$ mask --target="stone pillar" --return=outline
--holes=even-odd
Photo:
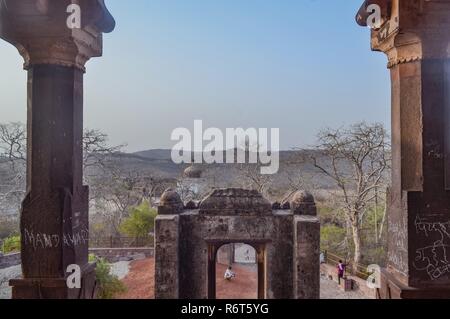
[[[392,83],[392,184],[388,207],[388,264],[382,275],[382,283],[379,292],[379,298],[450,298],[450,116],[450,49],[450,1],[426,0],[405,1],[376,1],[387,9],[380,28],[372,30],[372,50],[384,52],[388,57]],[[358,15],[358,24],[367,25],[363,14],[372,0],[366,0]]]
[[[317,211],[314,199],[312,195],[306,192],[300,191],[293,195],[290,205],[294,216],[294,251],[293,256],[294,286],[294,291],[293,295],[294,299],[320,299],[320,222],[317,216]]]
[[[82,163],[83,105],[83,75],[87,60],[102,55],[102,32],[112,31],[115,23],[105,8],[103,1],[93,0],[67,1],[61,0],[5,0],[0,5],[0,37],[14,45],[25,60],[24,67],[28,72],[28,115],[27,194],[22,206],[21,220],[22,258],[23,279],[10,281],[13,288],[13,298],[46,299],[71,299],[95,297],[95,265],[88,264],[88,242],[89,238],[88,213],[88,187],[82,185],[83,168]],[[81,269],[81,289],[68,289],[66,282],[68,265],[78,265]],[[69,16],[68,5],[78,3],[80,10],[81,25],[70,28],[67,22]]]
[[[155,221],[155,299],[179,299],[179,267],[180,263],[179,258],[179,237],[180,219],[179,214],[183,213],[183,203],[179,195],[173,190],[166,190],[162,196],[160,202],[158,209],[158,215]]]

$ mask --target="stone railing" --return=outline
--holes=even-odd
[[[98,257],[103,258],[109,262],[113,263],[120,261],[129,261],[134,259],[143,257],[148,258],[154,257],[154,248],[93,248],[89,249],[90,254],[94,254]]]
[[[8,254],[4,255],[0,253],[0,269],[3,269],[18,265],[21,263],[21,257],[20,253],[16,253]]]
[[[134,259],[142,257],[149,258],[154,257],[154,248],[90,248],[89,252],[112,263],[120,261],[130,261]],[[21,263],[21,253],[14,253],[5,255],[0,254],[0,269],[3,269],[22,264]]]

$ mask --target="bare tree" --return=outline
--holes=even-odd
[[[0,207],[5,207],[6,203],[16,202],[18,206],[25,195],[26,173],[27,137],[26,125],[20,123],[12,123],[0,124],[0,163],[3,167],[4,173],[0,187]],[[89,176],[85,174],[85,182],[90,184],[95,176],[114,169],[109,160],[111,156],[119,152],[125,145],[112,146],[108,145],[108,136],[97,130],[85,130],[83,136],[83,164],[85,171],[89,170]]]
[[[107,161],[108,157],[121,152],[121,150],[127,145],[123,145],[112,146],[108,144],[108,135],[98,130],[86,129],[83,135],[83,158],[84,168],[86,169],[90,167],[105,168],[111,169],[107,165]]]
[[[110,232],[113,236],[120,236],[120,226],[124,219],[128,217],[132,208],[141,204],[144,200],[149,202],[150,206],[153,206],[153,201],[157,194],[161,194],[169,185],[169,180],[156,176],[153,172],[140,169],[138,170],[133,170],[126,167],[115,167],[113,170],[106,171],[92,178],[91,182],[90,203],[91,209],[93,213],[91,217],[96,220],[108,225]]]
[[[258,191],[264,195],[268,190],[273,181],[271,175],[267,175],[261,174],[261,164],[239,164],[239,174],[241,183],[244,188],[253,189]]]
[[[329,129],[319,132],[317,150],[311,156],[311,160],[320,173],[334,181],[340,191],[339,204],[345,214],[348,227],[351,231],[354,247],[354,268],[361,261],[361,229],[363,217],[369,204],[376,198],[377,194],[376,190],[385,185],[390,161],[390,154],[387,134],[382,124],[367,124],[362,122],[343,129],[333,130]]]
[[[0,122],[0,165],[2,178],[0,182],[0,207],[8,211],[13,209],[18,210],[25,194],[26,174],[26,129],[24,125],[20,123],[13,123],[1,124]]]
[[[261,173],[262,164],[259,160],[259,155],[260,145],[253,144],[247,139],[242,146],[245,152],[245,156],[246,160],[250,161],[250,156],[256,154],[251,154],[252,151],[256,153],[257,164],[250,163],[240,164],[238,165],[239,175],[239,179],[242,185],[242,187],[250,189],[256,190],[262,194],[265,195],[273,181],[273,176]]]
[[[288,183],[289,190],[292,192],[295,192],[299,190],[307,190],[312,192],[319,187],[315,181],[316,174],[310,174],[297,169],[295,170],[290,170],[284,173],[284,176]]]
[[[96,214],[102,216],[104,221],[106,221],[111,228],[115,235],[119,235],[119,227],[122,222],[129,214],[130,208],[141,203],[144,198],[144,192],[141,184],[142,178],[138,172],[125,171],[121,172],[117,170],[107,175],[98,176],[95,180],[95,187],[92,188],[91,207],[94,208]]]
[[[83,165],[85,169],[91,167],[105,167],[106,165],[107,157],[120,152],[126,145],[120,145],[112,146],[108,144],[108,135],[98,130],[86,129],[83,134]],[[27,137],[26,126],[18,122],[13,123],[0,124],[0,158],[7,159],[13,161],[26,161],[27,149]]]
[[[26,158],[26,129],[24,125],[20,123],[13,123],[1,124],[0,122],[0,157],[2,157],[11,160],[19,160],[24,161]]]
[[[154,199],[159,196],[168,188],[174,184],[170,183],[165,179],[157,175],[146,173],[141,177],[142,190],[144,199],[148,201],[151,207],[155,205]]]

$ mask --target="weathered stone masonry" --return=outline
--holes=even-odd
[[[102,0],[78,0],[81,11],[82,28],[72,29],[67,26],[67,7],[74,1],[64,0],[1,0],[0,5],[0,37],[15,46],[24,59],[24,67],[28,73],[28,106],[27,133],[28,137],[27,172],[27,194],[22,206],[21,218],[22,258],[23,279],[10,281],[13,288],[13,298],[67,299],[90,298],[95,297],[95,265],[88,263],[88,188],[82,184],[83,78],[86,63],[90,58],[102,56],[102,33],[113,31],[115,23]],[[82,270],[82,289],[68,289],[66,283],[67,267],[73,264],[79,265]]]
[[[239,189],[222,189],[214,191],[202,201],[197,209],[185,210],[178,194],[171,190],[166,191],[162,197],[156,224],[155,253],[156,261],[155,296],[161,299],[215,298],[215,272],[217,252],[221,246],[231,243],[244,243],[253,246],[257,252],[258,270],[258,298],[281,299],[297,299],[319,298],[320,278],[319,270],[320,226],[312,196],[300,191],[291,204],[292,210],[273,210],[272,205],[257,192]]]
[[[367,7],[371,4],[381,5],[383,22],[380,28],[372,30],[371,42],[373,50],[384,52],[387,56],[392,82],[392,187],[390,193],[388,212],[388,265],[382,274],[382,283],[377,296],[381,298],[450,298],[450,36],[450,0],[366,0],[357,16],[358,24],[367,25]]]

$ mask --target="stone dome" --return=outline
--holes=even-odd
[[[178,203],[181,202],[181,198],[179,194],[173,189],[169,188],[170,189],[166,189],[162,195],[160,201],[161,205],[166,205],[174,203]]]
[[[173,189],[168,188],[163,194],[160,199],[160,203],[158,209],[160,214],[178,214],[182,212],[184,208],[184,205],[179,194]]]
[[[306,215],[315,216],[317,215],[317,211],[314,196],[310,193],[306,191],[296,191],[292,196],[290,202],[290,207],[293,213],[297,215]]]
[[[291,202],[292,204],[299,203],[314,203],[315,201],[314,196],[310,193],[306,191],[297,191],[292,197]]]
[[[185,169],[183,175],[185,178],[189,178],[196,179],[201,178],[202,174],[202,170],[198,167],[193,165]]]

